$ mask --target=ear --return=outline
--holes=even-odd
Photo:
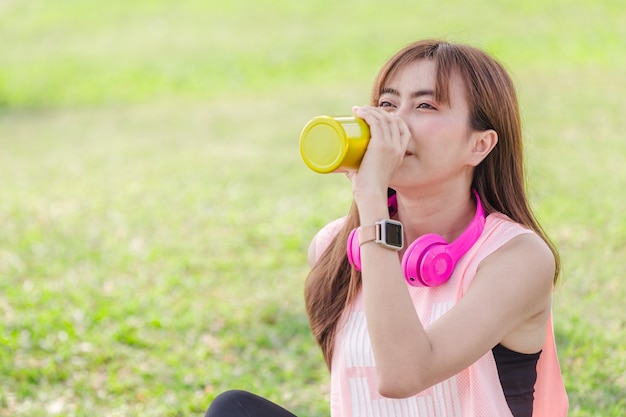
[[[489,129],[487,130],[474,132],[471,137],[470,143],[472,147],[469,163],[473,166],[477,166],[492,150],[496,145],[498,141],[498,136],[494,129]]]

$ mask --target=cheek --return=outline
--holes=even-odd
[[[465,133],[465,129],[461,128],[455,120],[441,119],[436,119],[422,120],[411,126],[411,132],[414,139],[418,142],[418,146],[428,148],[442,146],[446,147],[453,146],[454,142],[462,139]]]

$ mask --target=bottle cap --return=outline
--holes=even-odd
[[[342,163],[348,150],[348,139],[345,131],[340,122],[333,117],[325,116],[319,116],[314,118],[306,124],[301,133],[300,138],[300,152],[303,159],[307,166],[318,173],[327,173],[335,171]]]

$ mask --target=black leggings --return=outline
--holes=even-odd
[[[239,390],[231,390],[218,395],[211,404],[206,412],[205,417],[297,417],[288,411],[264,398],[248,392]]]

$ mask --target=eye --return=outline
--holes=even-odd
[[[385,108],[394,108],[395,106],[394,104],[386,100],[381,100],[379,103],[378,107]]]
[[[420,103],[416,108],[420,109],[435,110],[436,110],[436,108],[430,104],[425,102],[424,103]]]

